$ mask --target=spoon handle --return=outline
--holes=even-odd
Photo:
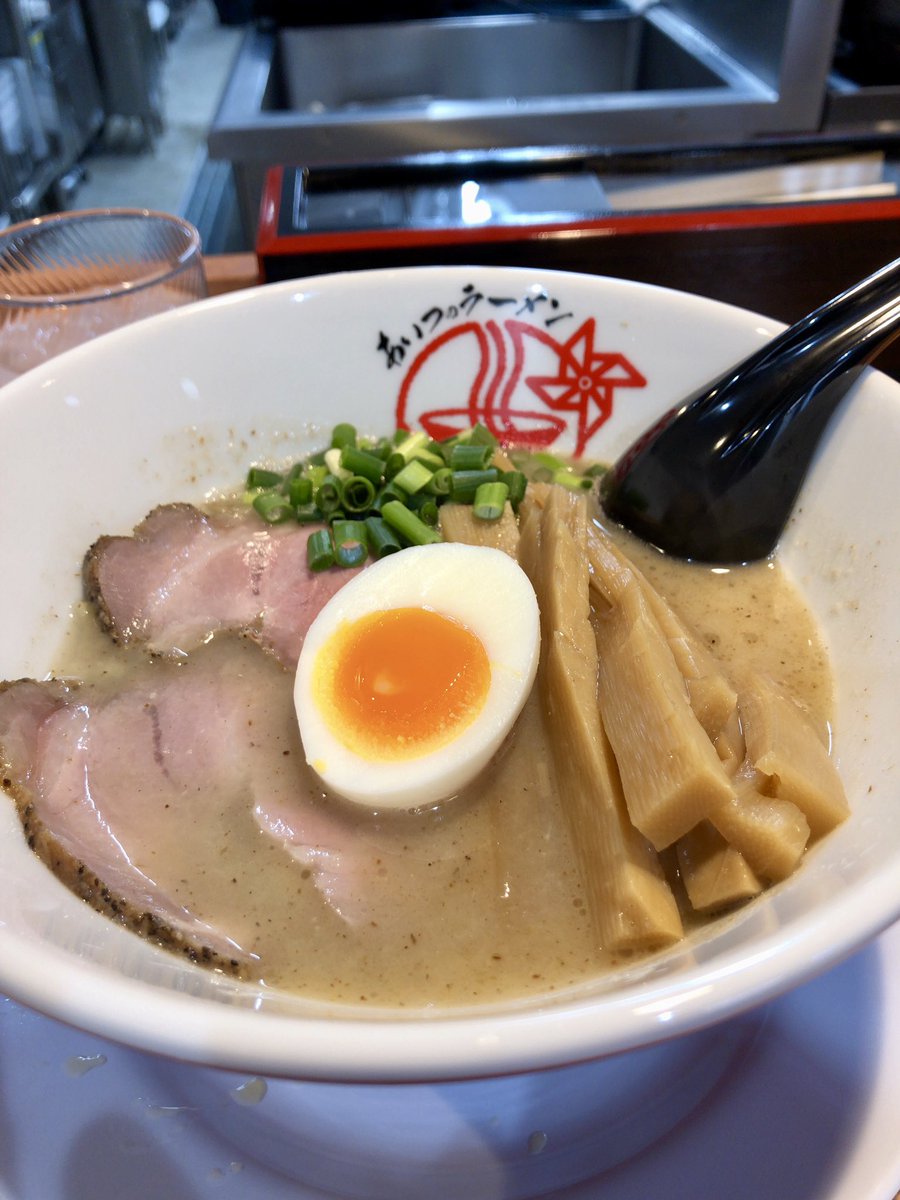
[[[675,408],[629,449],[604,478],[601,498],[608,515],[669,554],[714,563],[753,561],[771,554],[791,512],[817,446],[836,407],[869,361],[900,332],[900,257],[801,319],[731,370]]]

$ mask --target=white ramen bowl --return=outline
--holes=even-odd
[[[202,499],[210,490],[237,484],[251,461],[281,459],[312,448],[337,419],[374,432],[391,430],[397,419],[451,423],[476,417],[552,436],[554,447],[611,459],[673,401],[758,346],[780,328],[770,320],[699,298],[624,281],[545,271],[468,267],[365,272],[289,282],[211,300],[123,329],[35,369],[0,392],[0,444],[4,445],[0,555],[6,566],[0,596],[0,678],[46,674],[79,591],[81,554],[102,533],[127,532],[158,502]],[[836,747],[852,810],[851,818],[813,850],[797,874],[731,919],[667,952],[556,996],[463,1011],[361,1011],[261,989],[199,969],[128,934],[70,894],[26,847],[11,800],[0,807],[0,989],[25,1004],[98,1035],[187,1062],[284,1078],[341,1082],[463,1080],[586,1062],[704,1028],[759,1004],[830,966],[882,930],[900,914],[900,744],[895,683],[900,674],[900,568],[896,548],[900,508],[900,386],[870,371],[835,418],[779,554],[808,597],[827,635],[837,679]],[[527,380],[555,372],[571,383],[571,408],[551,411]]]

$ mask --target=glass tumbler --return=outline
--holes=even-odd
[[[0,233],[0,384],[81,343],[136,320],[203,298],[207,294],[199,234],[189,222],[170,214],[138,209],[99,209],[59,213],[23,222]]]

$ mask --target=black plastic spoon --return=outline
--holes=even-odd
[[[637,440],[603,477],[600,496],[607,515],[645,540],[674,556],[714,564],[732,564],[763,559],[772,553],[789,518],[818,443],[838,403],[868,363],[900,330],[900,257],[800,320],[723,376],[680,403]]]

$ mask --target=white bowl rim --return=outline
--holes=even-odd
[[[22,944],[0,923],[0,976],[10,997],[52,1017],[136,1048],[204,1065],[291,1078],[376,1082],[473,1078],[560,1066],[651,1044],[725,1019],[781,994],[842,960],[900,917],[900,873],[883,869],[858,885],[842,907],[839,938],[829,909],[814,909],[795,922],[788,943],[777,930],[755,942],[752,985],[741,970],[746,950],[727,952],[687,973],[662,982],[634,984],[602,996],[602,1027],[598,1027],[597,997],[525,1007],[515,1012],[465,1012],[393,1020],[355,1016],[339,1020],[254,1011],[252,1037],[248,1037],[248,1011],[189,995],[157,990],[85,961],[67,960],[63,982],[56,950],[36,943],[24,954]],[[355,286],[374,289],[409,275],[485,272],[586,280],[615,289],[660,293],[668,290],[630,281],[522,268],[469,268],[420,267],[344,273],[290,281],[201,301],[194,309],[205,312],[270,302],[302,290],[339,291],[351,280]],[[80,347],[8,385],[0,404],[64,376],[67,362],[88,364],[101,356],[104,348],[96,343]],[[105,336],[104,346],[115,340],[122,351],[141,340],[144,327],[190,323],[193,309],[180,309]],[[690,300],[723,311],[732,307],[689,296]],[[771,332],[779,323],[758,317]],[[742,320],[757,316],[733,308]]]

